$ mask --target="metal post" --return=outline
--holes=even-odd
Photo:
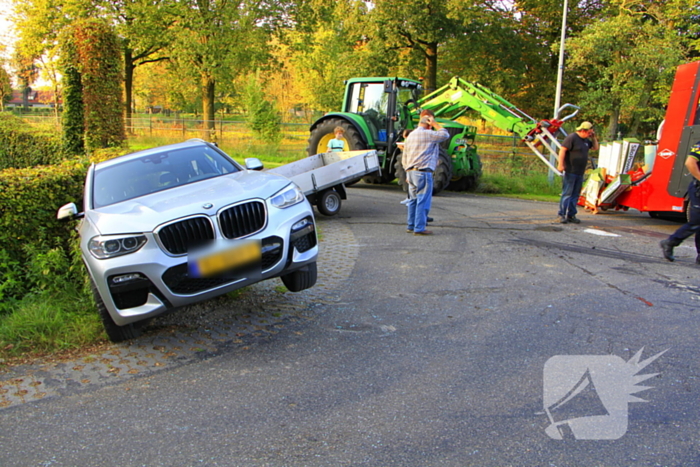
[[[560,44],[558,66],[557,82],[556,86],[554,110],[554,118],[558,120],[558,114],[561,103],[561,96],[563,76],[566,30],[568,7],[568,0],[564,0],[563,5],[563,13],[562,20]],[[551,169],[548,173],[548,180],[550,184],[553,183],[554,173]],[[550,154],[550,161],[553,166],[557,162],[555,156]]]

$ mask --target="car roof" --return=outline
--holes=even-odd
[[[138,151],[117,157],[95,164],[95,169],[103,169],[118,164],[153,154],[157,154],[174,150],[198,146],[210,146],[210,143],[200,139],[191,139],[184,142],[156,147]]]

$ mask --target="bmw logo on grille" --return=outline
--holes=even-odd
[[[211,209],[213,206],[213,204],[209,203],[207,203],[203,205],[203,208],[206,209]]]

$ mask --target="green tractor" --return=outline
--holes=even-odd
[[[401,164],[401,150],[398,144],[403,140],[403,130],[415,128],[421,110],[428,109],[433,111],[437,119],[450,133],[450,138],[441,146],[439,163],[434,173],[434,193],[438,193],[448,187],[453,190],[465,190],[475,187],[481,174],[481,163],[474,142],[476,135],[476,127],[460,124],[455,120],[469,111],[501,129],[518,136],[554,173],[561,174],[551,162],[557,158],[561,146],[556,136],[566,136],[561,124],[577,115],[579,107],[566,103],[558,109],[555,118],[537,121],[501,97],[480,84],[467,82],[455,76],[444,86],[421,98],[422,85],[417,81],[399,78],[355,78],[347,81],[344,102],[344,112],[328,113],[311,126],[308,151],[309,156],[327,151],[327,143],[334,137],[334,128],[340,126],[345,130],[345,150],[375,149],[380,157],[381,171],[362,178],[369,183],[387,183],[396,178],[406,191],[405,172]],[[565,109],[574,111],[563,118],[558,117]]]
[[[327,151],[327,144],[334,136],[334,129],[341,126],[344,130],[345,150],[376,149],[379,156],[382,171],[362,177],[366,183],[388,183],[397,178],[405,190],[405,172],[401,164],[401,150],[397,144],[403,141],[403,130],[415,128],[419,119],[419,113],[435,95],[434,93],[421,99],[422,85],[418,81],[399,78],[353,78],[346,82],[343,111],[330,113],[322,117],[311,126],[308,150],[309,156]],[[441,145],[439,162],[434,173],[434,194],[447,188],[459,190],[465,190],[475,186],[481,174],[481,163],[474,144],[476,133],[475,127],[459,123],[435,110],[436,118],[449,131],[451,138]]]

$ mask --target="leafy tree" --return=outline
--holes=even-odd
[[[0,111],[3,111],[5,103],[11,99],[12,95],[11,79],[9,74],[1,62],[0,63]]]
[[[272,144],[277,144],[281,139],[281,118],[279,112],[275,103],[268,98],[263,88],[259,71],[248,77],[245,89],[245,102],[246,106],[247,122],[250,128],[261,138]]]
[[[617,14],[591,25],[578,36],[566,42],[570,54],[568,78],[578,82],[585,91],[580,94],[579,102],[585,110],[584,114],[607,124],[607,138],[613,138],[617,135],[620,122],[626,122],[629,135],[637,135],[643,123],[652,123],[652,128],[647,127],[645,131],[653,131],[653,124],[662,118],[676,66],[683,61],[683,49],[678,33],[667,25],[652,18],[645,12],[631,12],[621,8]]]
[[[67,78],[67,99],[76,101],[76,113],[71,112],[69,131],[73,131],[79,123],[78,101],[82,100],[82,111],[85,147],[91,149],[121,146],[125,139],[121,85],[122,78],[120,49],[116,35],[106,22],[96,19],[75,21],[65,32],[62,38],[64,73]],[[81,95],[81,99],[73,98],[73,93]]]
[[[107,17],[114,21],[116,33],[120,36],[123,55],[124,92],[125,92],[124,102],[127,121],[131,118],[133,106],[134,73],[137,67],[147,64],[163,61],[169,59],[165,51],[172,42],[171,28],[173,20],[169,13],[173,2],[169,0],[98,0]]]
[[[210,137],[214,136],[214,126],[216,91],[217,83],[224,86],[232,84],[235,77],[257,63],[262,63],[267,59],[266,50],[271,30],[275,26],[281,4],[275,3],[268,4],[251,2],[247,0],[185,0],[177,3],[174,13],[173,33],[175,40],[169,50],[172,64],[179,73],[186,74],[198,80],[201,93],[203,117],[205,121],[205,129]]]
[[[389,0],[374,0],[374,6],[368,14],[369,19],[368,28],[371,41],[379,53],[387,54],[399,62],[410,63],[413,67],[422,62],[422,69],[417,69],[410,75],[423,77],[426,90],[431,91],[437,87],[438,59],[441,45],[449,40],[462,34],[462,23],[449,15],[448,3],[440,0],[411,0],[400,2]]]

